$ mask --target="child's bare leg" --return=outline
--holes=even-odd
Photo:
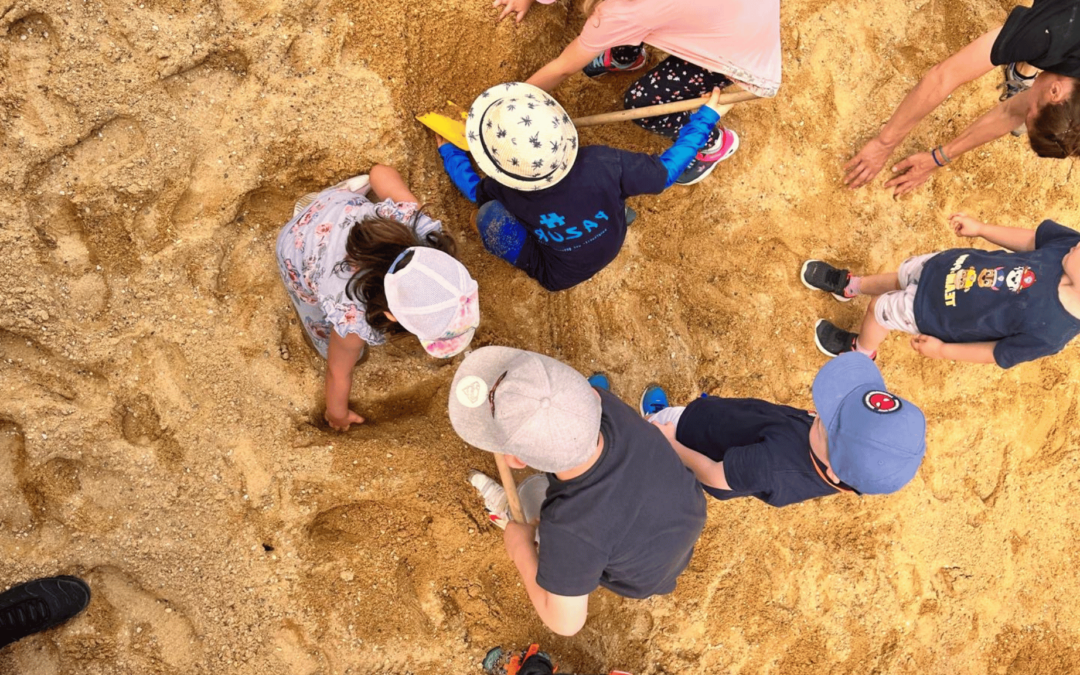
[[[900,290],[898,275],[896,272],[857,277],[852,276],[848,285],[848,290],[854,294],[876,296],[893,291]]]
[[[876,293],[868,307],[859,331],[856,346],[857,351],[873,356],[882,342],[888,334],[890,330],[879,324],[875,316],[875,309],[879,299]],[[891,275],[875,275],[875,277],[886,277]],[[894,281],[897,275],[892,274]],[[887,290],[897,290],[895,287]]]

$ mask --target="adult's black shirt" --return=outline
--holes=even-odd
[[[1013,9],[1006,21],[991,50],[991,61],[995,66],[1014,62],[1026,62],[1045,71],[1080,79],[1080,0],[1034,0],[1032,7],[1019,6]]]
[[[644,420],[637,412],[609,392],[599,391],[602,403],[601,431],[605,446],[597,463],[581,476],[565,482],[549,473],[549,485],[540,515],[538,584],[549,592],[564,596],[587,595],[600,585],[624,597],[640,599],[674,591],[677,577],[686,568],[706,520],[706,500],[693,473],[685,467],[658,428]]]
[[[515,264],[550,291],[564,290],[589,279],[615,259],[624,241],[626,233],[625,199],[642,194],[659,194],[666,186],[667,170],[658,157],[642,153],[635,153],[604,146],[580,147],[575,163],[566,176],[552,187],[536,191],[522,191],[502,185],[490,177],[484,178],[477,187],[477,207],[495,199],[528,228],[528,235]]]
[[[725,476],[731,490],[723,490],[704,486],[709,495],[724,500],[750,496],[779,507],[815,498],[852,490],[844,484],[835,485],[827,479],[824,465],[813,457],[808,434],[815,418],[808,411],[751,398],[722,398],[709,396],[696,399],[688,405],[680,418],[676,431],[676,439],[685,446],[723,464]]]

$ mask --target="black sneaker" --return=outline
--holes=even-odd
[[[815,325],[815,343],[818,349],[824,354],[831,357],[835,357],[848,352],[854,351],[857,334],[842,330],[827,320],[819,319]]]
[[[595,78],[608,73],[636,71],[644,67],[647,59],[645,48],[641,46],[632,62],[623,62],[613,57],[611,48],[606,50],[583,68],[583,73],[590,78]]]
[[[740,142],[738,135],[731,129],[724,128],[721,135],[712,147],[703,149],[699,152],[676,181],[680,185],[692,185],[705,179],[716,167],[719,163],[729,158],[738,150]]]
[[[812,290],[819,290],[829,292],[840,302],[850,302],[853,298],[843,294],[851,276],[848,270],[836,268],[828,263],[818,260],[807,260],[803,265],[800,272],[800,279],[804,286]]]
[[[52,628],[74,617],[86,608],[90,600],[90,588],[83,580],[71,576],[59,576],[35,580],[16,586],[0,595],[0,648],[30,635]]]

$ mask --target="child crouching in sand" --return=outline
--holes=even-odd
[[[359,176],[299,202],[293,219],[280,231],[276,250],[281,276],[310,342],[327,361],[325,420],[340,432],[365,421],[349,405],[353,369],[368,345],[382,345],[390,338],[413,333],[432,357],[449,358],[466,349],[479,323],[478,285],[455,257],[455,242],[442,231],[441,223],[426,216],[396,170],[377,164],[368,176]],[[365,197],[371,189],[384,201],[375,203]]]
[[[815,326],[815,343],[829,357],[853,350],[875,357],[877,348],[891,329],[913,333],[912,347],[925,356],[978,363],[996,363],[1003,368],[1057,353],[1080,332],[1080,233],[1047,219],[1034,230],[989,225],[959,213],[949,218],[958,237],[979,237],[1010,250],[953,249],[909,258],[901,265],[898,272],[859,277],[821,261],[811,260],[804,263],[800,277],[807,287],[832,293],[841,302],[862,295],[873,296],[858,334],[845,331],[822,319]]]
[[[730,106],[717,106],[718,90],[681,130],[678,141],[659,157],[602,146],[578,147],[577,130],[561,106],[548,93],[525,83],[506,83],[487,90],[472,104],[466,124],[467,142],[476,164],[489,176],[481,180],[474,171],[465,152],[441,139],[439,150],[448,174],[464,195],[480,207],[476,223],[487,250],[527,273],[549,291],[564,290],[589,279],[615,259],[624,241],[628,224],[626,198],[642,194],[658,194],[675,183]]]

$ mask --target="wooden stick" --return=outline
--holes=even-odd
[[[494,453],[495,459],[498,469],[501,481],[506,494],[512,518],[515,522],[523,524],[526,522],[522,509],[514,477],[510,468],[507,464],[505,459],[505,455],[500,453]]]
[[[705,97],[620,111],[599,114],[573,119],[575,127],[585,127],[632,120],[668,114],[690,111],[702,107],[709,99],[709,95]],[[724,105],[737,103],[761,98],[749,91],[737,91],[732,93],[726,93],[719,96],[718,105]]]

